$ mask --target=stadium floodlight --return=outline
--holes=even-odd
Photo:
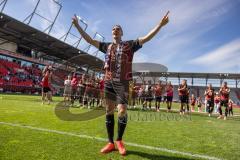
[[[62,37],[58,38],[61,40],[62,38],[65,43],[66,41],[69,36],[70,35],[78,39],[77,40],[77,41],[72,44],[70,44],[76,48],[78,48],[79,45],[82,39],[82,35],[81,37],[74,35],[76,34],[71,33],[71,29],[73,28],[73,23],[71,23],[71,24],[66,34],[65,33]],[[88,25],[86,21],[78,15],[76,15],[77,19],[84,25],[83,30],[86,31],[88,27]]]
[[[97,32],[96,32],[94,36],[94,38],[98,38],[97,37],[101,40],[99,41],[104,41],[105,39],[105,37],[100,34]],[[97,50],[94,55],[97,57],[99,52],[99,50]]]
[[[79,20],[85,24],[87,25],[87,23],[84,19],[77,15],[76,17],[79,19],[77,20]]]
[[[101,33],[96,32],[93,37],[93,39],[99,38],[98,39],[98,40],[103,41],[105,40],[105,37],[100,34]],[[92,45],[91,44],[87,46],[84,50],[86,52],[88,52],[90,49]],[[92,55],[97,56],[99,51],[99,50],[98,50],[92,53],[94,54]]]
[[[55,3],[54,4],[58,6],[58,9],[56,14],[53,20],[49,20],[46,16],[44,16],[39,13],[38,12],[38,8],[41,1],[42,0],[38,0],[34,8],[34,9],[31,13],[31,14],[26,17],[23,21],[24,22],[29,25],[30,24],[32,20],[34,15],[35,15],[49,22],[50,24],[47,28],[42,31],[44,32],[48,31],[47,34],[51,34],[50,33],[56,21],[57,17],[58,17],[60,12],[62,8],[61,2],[60,4],[57,0],[51,0]],[[28,22],[25,21],[29,20],[28,21]]]
[[[0,3],[0,8],[2,6],[0,13],[2,13],[5,7],[8,0],[1,0]],[[2,19],[2,18],[1,17],[1,19]]]
[[[52,0],[55,2],[61,4],[59,0]]]
[[[97,32],[96,33],[96,37],[102,38],[104,42],[105,37],[104,39],[104,36],[103,36]]]

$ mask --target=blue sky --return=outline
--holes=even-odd
[[[123,27],[124,33],[123,40],[136,39],[148,33],[154,26],[158,24],[165,13],[170,9],[169,24],[159,32],[159,34],[146,44],[135,55],[134,62],[151,62],[164,64],[168,67],[169,71],[180,72],[240,72],[240,4],[240,0],[200,0],[202,1],[191,0],[120,0],[58,0],[64,5],[51,34],[58,38],[66,33],[71,23],[71,16],[75,13],[83,18],[89,25],[87,31],[92,37],[96,31],[103,35],[107,41],[112,41],[111,31],[113,24],[119,24]],[[4,12],[22,21],[31,11],[38,0],[20,0],[9,0]],[[42,0],[37,12],[47,17],[52,20],[57,10],[57,6],[50,0]],[[35,15],[31,25],[41,30],[50,24]],[[87,44],[83,41],[79,48],[84,49]],[[74,37],[69,37],[68,43],[74,43]],[[77,34],[74,28],[71,32]],[[93,48],[90,51],[92,54],[95,50]]]

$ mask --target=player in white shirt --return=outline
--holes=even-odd
[[[70,101],[71,97],[71,90],[72,92],[71,83],[71,77],[69,74],[68,78],[64,81],[64,95],[63,93],[64,99],[64,103],[66,106],[66,101]]]

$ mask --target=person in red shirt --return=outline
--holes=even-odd
[[[49,70],[46,70],[44,74],[43,73],[42,86],[42,104],[44,104],[45,100],[46,97],[49,105],[50,103],[50,96],[49,92],[51,92],[51,90],[49,84],[49,80],[50,74],[51,74]]]
[[[45,66],[42,72],[42,76],[44,77],[47,72],[49,72],[48,75],[48,88],[50,89],[47,94],[48,94],[48,98],[51,103],[52,99],[52,89],[50,88],[52,88],[51,84],[53,71],[53,67],[50,65],[46,65],[48,66]]]
[[[143,44],[149,41],[158,33],[160,29],[168,23],[168,18],[169,10],[167,13],[154,29],[151,30],[146,36],[138,38],[137,40],[122,41],[123,31],[120,25],[115,25],[112,30],[112,34],[113,42],[109,43],[104,42],[100,42],[91,38],[81,27],[78,22],[78,19],[75,15],[72,22],[79,32],[84,39],[89,43],[97,48],[102,52],[105,53],[105,63],[104,67],[105,71],[105,87],[106,109],[106,127],[108,135],[109,142],[103,149],[102,147],[101,153],[108,153],[114,151],[115,147],[113,139],[114,133],[114,112],[116,105],[118,109],[118,135],[116,143],[120,154],[122,155],[126,155],[126,150],[123,143],[122,138],[126,127],[127,121],[127,107],[128,103],[129,83],[132,79],[132,64],[134,53],[141,48]]]
[[[163,87],[161,83],[161,81],[159,81],[157,85],[156,85],[154,89],[155,95],[155,107],[157,112],[161,111],[159,110],[160,108],[160,104],[162,100],[162,97]]]
[[[225,108],[225,113],[224,120],[228,119],[227,118],[228,112],[228,105],[229,99],[230,89],[227,85],[227,81],[226,83],[225,81],[220,89],[219,94],[220,92],[220,104],[219,111],[220,117],[219,115],[218,119],[223,118],[222,111],[222,106],[226,107]]]
[[[166,90],[167,99],[166,104],[167,102],[167,112],[170,112],[171,110],[173,98],[173,87],[170,81],[169,81],[166,86],[165,90]]]
[[[211,84],[210,83],[205,91],[205,93],[204,93],[207,105],[207,110],[209,114],[209,118],[211,116],[214,106],[214,89],[213,89]]]
[[[185,107],[187,106],[188,100],[187,100],[188,98],[187,93],[188,95],[187,91],[188,92],[187,84],[187,80],[183,79],[185,80],[182,80],[182,82],[179,86],[178,91],[180,102],[181,103],[180,106],[180,115],[184,114],[185,112]]]
[[[214,99],[214,103],[215,113],[218,113],[219,112],[220,102],[220,97],[218,91],[215,95]]]
[[[74,104],[75,99],[76,101],[77,96],[78,82],[77,74],[75,73],[74,72],[72,77],[71,84],[72,91],[71,96],[71,104],[73,107]]]

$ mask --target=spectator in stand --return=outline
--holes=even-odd
[[[72,93],[71,84],[71,77],[70,74],[64,82],[64,95],[63,93],[64,99],[64,103],[66,107],[66,101],[70,101],[71,97],[71,91]]]
[[[170,112],[171,110],[173,98],[173,87],[171,83],[171,81],[169,81],[166,86],[165,89],[165,90],[167,97],[167,102],[166,100],[167,106],[167,112]]]

